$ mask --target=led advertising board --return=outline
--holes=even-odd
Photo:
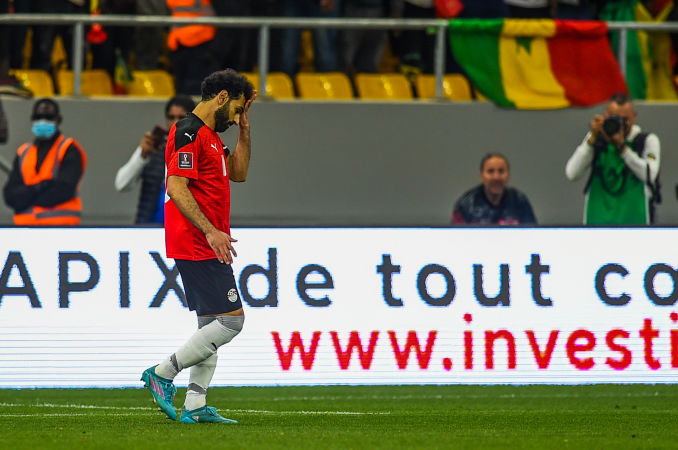
[[[244,228],[232,230],[238,255],[233,267],[246,312],[244,331],[221,349],[213,386],[244,385],[521,383],[674,383],[678,381],[678,251],[678,229],[433,228],[306,228],[300,229]],[[113,387],[140,386],[140,372],[174,352],[198,328],[195,314],[187,309],[175,262],[165,257],[163,230],[130,228],[16,229],[0,229],[0,387]],[[188,370],[177,377],[177,385],[187,385]]]

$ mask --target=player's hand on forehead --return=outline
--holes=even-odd
[[[244,107],[244,111],[248,111],[249,108],[253,101],[256,99],[258,92],[259,91],[255,90],[254,89],[252,97],[246,102]]]

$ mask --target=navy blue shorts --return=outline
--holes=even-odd
[[[231,265],[221,263],[216,259],[196,261],[176,259],[176,265],[181,276],[189,309],[196,312],[198,316],[222,314],[234,311],[243,307],[236,285]]]

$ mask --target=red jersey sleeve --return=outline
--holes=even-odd
[[[176,127],[173,142],[168,141],[168,146],[173,143],[173,148],[168,149],[167,162],[167,176],[176,175],[192,179],[198,179],[198,164],[200,156],[200,147],[199,143],[200,137],[197,129],[192,130],[181,127]]]

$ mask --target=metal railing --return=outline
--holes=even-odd
[[[264,17],[199,17],[193,18],[162,16],[120,15],[52,14],[0,14],[0,25],[72,25],[74,29],[72,64],[74,72],[74,95],[81,95],[81,74],[84,58],[84,30],[86,25],[98,23],[104,26],[119,26],[150,27],[199,24],[227,28],[259,28],[258,54],[259,80],[259,92],[265,93],[266,80],[268,71],[270,35],[271,28],[292,28],[311,29],[322,28],[345,29],[381,29],[385,30],[422,29],[435,28],[436,32],[434,55],[435,98],[443,99],[442,87],[445,64],[445,43],[448,21],[441,19],[430,19],[426,20],[412,19],[310,18]],[[678,32],[678,22],[663,23],[643,22],[608,22],[608,29],[621,31],[618,49],[618,62],[623,75],[626,76],[626,46],[628,30],[640,30],[664,32]]]

